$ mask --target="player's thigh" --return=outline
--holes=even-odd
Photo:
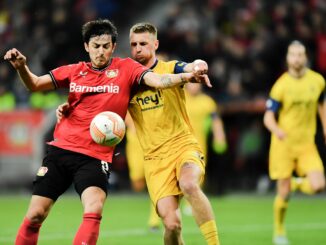
[[[74,157],[72,152],[59,148],[52,146],[48,146],[46,155],[43,161],[42,165],[39,169],[33,182],[33,195],[35,195],[49,198],[56,202],[57,198],[67,190],[71,184],[73,179],[72,174],[68,167],[66,166],[65,162],[71,161]]]
[[[191,182],[193,181],[200,184],[203,182],[205,173],[205,167],[204,156],[200,149],[196,147],[188,147],[190,148],[186,149],[179,155],[177,165],[177,177],[178,181],[183,182]]]
[[[181,191],[178,185],[178,181],[176,175],[176,163],[178,155],[174,154],[169,156],[157,158],[145,159],[144,164],[145,175],[148,191],[151,199],[155,207],[156,207],[158,200],[164,197],[171,196],[177,196],[181,194]]]
[[[108,181],[110,174],[110,164],[104,161],[99,160],[88,156],[81,156],[79,159],[78,164],[75,165],[74,174],[74,185],[77,192],[81,196],[84,191],[85,190],[90,187],[97,187],[103,190],[106,195],[107,193],[108,185]]]
[[[283,179],[290,178],[295,168],[295,159],[290,149],[282,144],[276,145],[278,144],[274,144],[273,146],[272,144],[269,154],[269,174],[271,179]]]

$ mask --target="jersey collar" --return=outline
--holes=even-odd
[[[156,66],[158,63],[158,59],[156,59],[154,63],[149,69],[153,70]]]
[[[103,68],[97,68],[93,67],[91,63],[90,64],[90,69],[94,71],[101,72],[105,70],[110,66],[112,62],[112,58],[111,57],[107,65]]]

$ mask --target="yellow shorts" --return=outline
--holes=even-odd
[[[146,178],[145,177],[144,170],[144,161],[143,152],[137,137],[136,135],[128,134],[128,135],[126,143],[126,155],[128,164],[130,180],[134,181]]]
[[[291,177],[294,170],[300,176],[304,176],[308,173],[312,171],[324,171],[323,164],[318,152],[316,145],[314,143],[303,146],[297,148],[283,144],[279,142],[274,142],[274,145],[272,142],[271,146],[269,158],[269,174],[271,179],[282,179]]]
[[[199,166],[202,171],[202,176],[199,182],[202,182],[204,177],[205,171],[205,165],[204,158],[202,152],[199,147],[191,145],[192,146],[186,146],[180,150],[169,155],[165,157],[145,158],[144,166],[145,172],[145,176],[150,197],[155,207],[156,207],[158,200],[164,197],[171,196],[178,196],[182,194],[178,184],[178,181],[180,177],[180,170],[183,164],[187,162],[193,163]]]

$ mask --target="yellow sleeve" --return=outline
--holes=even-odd
[[[284,90],[283,87],[284,87],[281,79],[280,79],[276,81],[271,90],[270,95],[271,98],[279,102],[281,102],[283,99]]]

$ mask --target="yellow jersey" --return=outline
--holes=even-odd
[[[318,101],[325,88],[325,80],[320,74],[309,69],[306,72],[301,78],[294,78],[286,71],[276,82],[273,86],[270,95],[270,97],[280,103],[281,105],[279,112],[278,121],[279,126],[284,130],[287,136],[285,140],[287,144],[301,146],[307,143],[313,143],[316,130],[316,120]],[[275,141],[275,135],[272,135],[272,141]]]
[[[131,100],[129,106],[129,110],[135,125],[138,138],[142,147],[145,158],[160,157],[175,153],[180,149],[185,146],[198,143],[193,133],[186,109],[185,98],[185,94],[183,86],[177,86],[166,89],[160,89],[150,88],[144,85],[143,87],[138,90]],[[158,60],[151,69],[155,72],[161,74],[174,73],[177,61],[172,61],[166,62]]]
[[[207,122],[210,118],[213,113],[217,113],[217,105],[213,99],[209,96],[203,93],[194,96],[186,92],[186,107],[192,127],[195,135],[206,157],[207,151],[207,141],[208,133]]]

